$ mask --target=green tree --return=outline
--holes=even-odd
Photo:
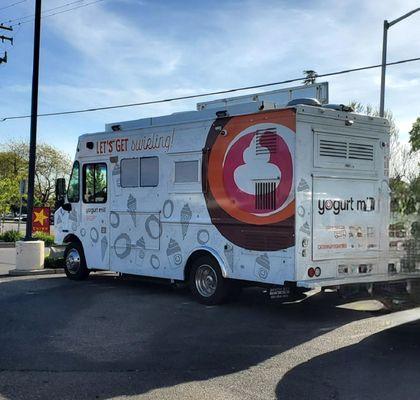
[[[18,154],[12,151],[0,151],[0,179],[7,178],[11,178],[22,177],[26,175],[27,171],[27,164],[20,154]]]
[[[411,131],[409,133],[410,137],[409,142],[411,146],[411,150],[414,152],[420,150],[420,117],[418,117],[414,123],[413,123]]]
[[[399,140],[399,132],[392,113],[388,109],[384,114],[390,124],[390,177],[391,199],[391,211],[407,215],[415,213],[419,211],[420,201],[420,175],[418,170],[415,166],[417,164],[410,149]],[[352,101],[349,105],[358,113],[374,116],[379,116],[379,111],[370,105],[365,105],[356,101]],[[418,126],[420,131],[420,121]],[[413,144],[411,149],[414,151]],[[413,126],[413,132],[415,123]]]
[[[37,154],[35,176],[35,205],[42,206],[53,206],[55,199],[54,193],[56,179],[60,177],[68,177],[71,166],[71,160],[67,154],[48,144],[42,143],[37,146]],[[27,172],[29,156],[29,147],[28,143],[21,141],[13,141],[1,146],[2,150],[0,153],[0,180],[6,178],[14,177],[20,179],[27,179]]]
[[[19,182],[17,179],[9,178],[2,178],[0,181],[0,214],[2,221],[5,215],[11,211],[11,207],[19,202],[20,197],[19,190]]]

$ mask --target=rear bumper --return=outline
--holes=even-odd
[[[407,273],[387,274],[379,274],[360,276],[356,277],[330,278],[323,278],[298,281],[296,283],[297,287],[312,288],[318,288],[334,286],[338,286],[355,284],[372,283],[381,283],[403,281],[418,279],[420,279],[420,271],[416,272]]]

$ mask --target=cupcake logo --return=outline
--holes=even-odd
[[[252,250],[267,251],[275,251],[293,246],[294,242],[294,164],[295,132],[295,116],[292,110],[281,110],[254,116],[241,116],[217,120],[210,130],[205,147],[209,149],[206,170],[211,172],[203,183],[203,191],[206,197],[207,207],[213,223],[224,237],[238,246]],[[227,134],[220,135],[221,129]],[[242,228],[238,230],[238,222]]]
[[[177,241],[171,238],[168,244],[168,246],[166,252],[170,264],[172,268],[177,268],[181,266],[183,260],[182,255],[181,249]]]

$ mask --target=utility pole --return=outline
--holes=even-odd
[[[29,156],[28,179],[27,217],[25,241],[30,241],[32,238],[32,219],[34,200],[35,173],[36,153],[37,122],[38,106],[38,94],[39,72],[40,35],[41,25],[41,0],[36,0],[35,9],[34,45],[33,60],[32,92],[31,113],[30,139]]]
[[[397,23],[405,19],[415,13],[420,11],[420,7],[413,10],[394,20],[389,22],[390,21],[385,20],[383,24],[383,33],[382,56],[381,80],[380,97],[380,116],[384,118],[385,108],[385,89],[386,67],[387,51],[387,47],[388,29]]]
[[[13,38],[8,36],[0,35],[0,39],[3,44],[5,40],[10,42],[13,46]],[[5,51],[3,57],[0,57],[0,64],[5,63],[7,63],[7,51]],[[8,26],[4,26],[3,24],[0,24],[0,29],[11,31],[13,31],[13,28]]]

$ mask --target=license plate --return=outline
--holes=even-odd
[[[271,299],[275,299],[288,297],[290,294],[290,288],[288,287],[275,287],[270,289],[269,294]]]

